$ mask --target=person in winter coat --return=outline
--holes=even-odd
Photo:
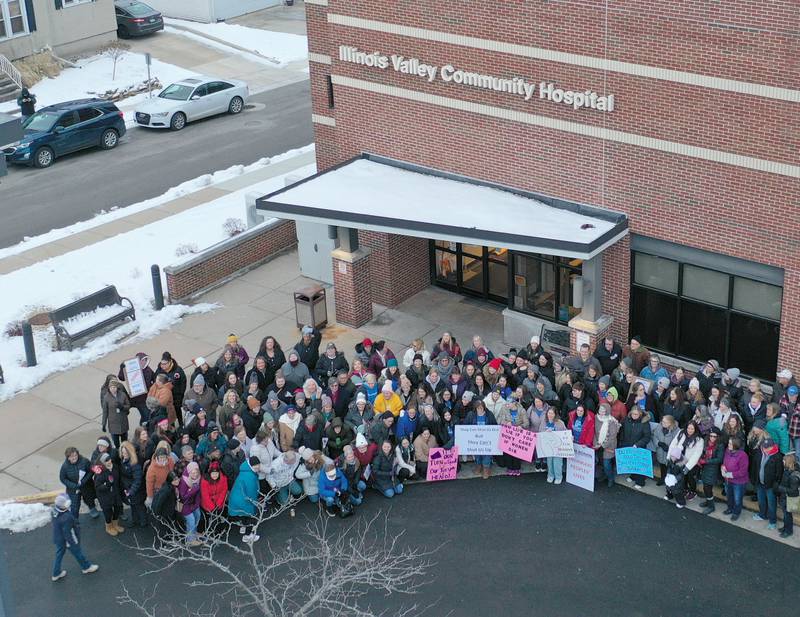
[[[111,379],[108,384],[108,387],[102,398],[102,416],[101,423],[103,432],[105,432],[107,426],[111,436],[115,447],[119,448],[119,444],[123,441],[127,441],[129,428],[128,416],[130,409],[130,401],[126,392],[117,379]]]
[[[259,492],[258,474],[260,463],[256,456],[242,462],[236,479],[232,486],[228,502],[228,515],[238,522],[239,530],[242,535],[242,541],[249,544],[256,542],[261,537],[257,535],[255,526],[257,519],[258,496]]]
[[[282,374],[285,379],[288,388],[292,391],[298,388],[301,388],[307,379],[311,378],[310,371],[306,364],[300,361],[300,355],[294,348],[289,351],[287,360],[280,369]]]
[[[305,365],[309,371],[314,371],[319,358],[319,349],[321,341],[321,331],[311,326],[307,325],[302,328],[301,335],[301,339],[293,348],[298,354],[299,361]]]
[[[469,425],[476,425],[480,426],[497,425],[497,421],[493,413],[487,409],[482,401],[477,401],[472,411],[467,416],[464,424]],[[492,455],[477,455],[474,457],[476,466],[476,474],[481,476],[485,479],[489,478],[491,474]]]
[[[216,421],[216,409],[218,405],[218,401],[216,389],[209,386],[205,377],[201,374],[193,375],[191,391],[187,392],[187,398],[192,400],[203,408],[210,414],[209,419]]]
[[[217,419],[216,422],[226,437],[230,438],[232,434],[233,424],[233,416],[243,417],[245,406],[241,401],[239,396],[235,390],[228,390],[224,396],[223,403],[217,408],[216,415]]]
[[[272,490],[277,491],[276,500],[282,506],[286,505],[290,500],[290,498],[299,498],[303,493],[303,488],[301,482],[295,479],[295,472],[297,468],[301,463],[298,455],[295,451],[290,449],[277,458],[273,460],[270,468],[267,474],[267,480]]]
[[[398,419],[395,430],[395,435],[398,442],[404,437],[409,437],[409,439],[413,440],[419,421],[419,417],[416,408],[412,406],[402,413]]]
[[[640,376],[651,381],[656,382],[663,377],[669,379],[669,373],[660,363],[660,358],[657,354],[651,353],[649,358],[648,365],[643,368],[640,373]]]
[[[704,441],[696,422],[690,422],[685,429],[680,430],[671,443],[668,452],[668,474],[674,477],[675,483],[670,486],[669,477],[665,482],[667,486],[666,496],[669,500],[674,497],[676,501],[676,507],[681,508],[685,507],[686,501],[692,499],[696,490],[696,480],[697,466],[703,453]]]
[[[614,341],[613,337],[606,337],[602,345],[598,345],[593,355],[598,361],[601,367],[601,374],[610,376],[619,363],[622,356],[622,349],[620,345]]]
[[[135,356],[139,363],[142,373],[145,389],[149,390],[155,379],[155,373],[149,365],[149,357],[145,354],[139,351]],[[135,407],[138,411],[140,415],[140,425],[147,424],[149,417],[149,411],[146,405],[147,392],[130,398],[130,406]],[[117,377],[119,381],[124,382],[128,381],[127,374],[124,363],[121,363],[119,369]]]
[[[320,423],[316,414],[311,413],[301,422],[296,431],[291,447],[299,452],[301,447],[306,447],[312,450],[317,451],[322,450],[322,441],[324,434],[323,426]]]
[[[656,460],[660,469],[660,479],[656,482],[657,486],[663,486],[667,474],[668,454],[669,447],[675,437],[679,433],[680,428],[674,417],[668,414],[663,416],[660,423],[652,431],[651,440],[649,448],[655,452]]]
[[[178,489],[180,502],[180,513],[183,517],[186,529],[186,542],[188,546],[198,546],[203,543],[198,538],[197,530],[200,520],[201,513],[200,506],[200,491],[201,475],[199,467],[197,463],[193,462],[187,466],[186,470],[181,478]]]
[[[647,448],[651,437],[651,432],[649,422],[643,416],[643,412],[639,406],[633,406],[622,424],[622,434],[621,447],[628,447]],[[635,474],[631,474],[627,480],[634,483],[635,488],[641,491],[645,484],[645,476]]]
[[[386,440],[392,441],[394,444],[395,439],[394,424],[394,417],[391,412],[387,411],[382,414],[377,416],[370,429],[369,439],[374,443],[379,444]]]
[[[80,566],[82,573],[89,574],[96,572],[100,567],[93,563],[84,555],[80,542],[80,528],[77,518],[73,516],[71,512],[72,506],[70,497],[65,494],[60,494],[56,497],[54,506],[51,511],[52,525],[52,537],[56,550],[51,579],[54,583],[67,575],[67,571],[62,569],[62,560],[68,549]]]
[[[368,361],[366,367],[369,372],[378,378],[387,366],[389,360],[396,360],[395,353],[386,345],[385,341],[381,340],[374,343],[373,348]]]
[[[108,534],[114,537],[126,530],[118,523],[123,510],[122,492],[119,470],[108,453],[100,455],[99,462],[92,467],[94,477],[95,491],[105,519],[105,527]]]
[[[335,512],[334,507],[337,501],[342,495],[349,494],[349,485],[347,479],[342,471],[336,467],[333,463],[329,463],[324,467],[324,472],[319,474],[318,483],[318,491],[319,497],[326,509],[326,513],[330,516],[334,516]]]
[[[623,358],[630,358],[631,362],[631,367],[638,376],[644,367],[648,365],[650,357],[650,353],[648,349],[642,345],[640,336],[636,335],[631,338],[630,343],[623,348],[622,354]]]
[[[216,397],[219,390],[224,384],[225,375],[218,370],[215,366],[211,366],[204,357],[198,357],[193,360],[194,370],[189,381],[190,384],[194,385],[198,376],[202,376],[206,387],[212,391]]]
[[[65,489],[70,501],[70,512],[76,522],[79,517],[81,498],[89,509],[90,514],[92,518],[97,518],[100,514],[95,507],[95,495],[90,461],[81,455],[76,447],[68,447],[65,451],[65,459],[60,469],[59,478]]]
[[[391,413],[396,419],[399,415],[403,408],[403,404],[399,396],[394,392],[391,380],[384,383],[380,395],[377,395],[373,404],[373,408],[376,415],[381,414],[387,411]]]
[[[604,402],[599,405],[594,425],[594,438],[592,447],[596,450],[601,461],[608,488],[614,487],[615,480],[614,459],[618,436],[621,426],[611,414],[610,406]]]
[[[222,474],[220,464],[214,460],[208,467],[200,482],[200,502],[201,514],[204,520],[204,526],[207,534],[212,533],[217,525],[221,523],[228,494],[228,479]]]
[[[314,371],[314,377],[322,387],[327,386],[330,378],[335,376],[340,372],[348,373],[350,368],[343,352],[338,352],[335,343],[329,342],[326,346],[325,354],[318,359]]]
[[[430,353],[426,348],[424,341],[421,339],[415,339],[411,344],[411,345],[405,352],[403,356],[403,369],[410,369],[414,363],[416,355],[420,356],[421,365],[430,366]]]
[[[235,484],[239,471],[243,463],[246,462],[246,456],[241,446],[241,443],[235,437],[227,442],[226,447],[221,463],[221,468],[222,472],[228,479],[231,486]]]
[[[326,430],[325,435],[328,439],[327,444],[327,452],[331,459],[338,459],[342,454],[345,446],[350,445],[355,441],[356,435],[353,429],[336,416],[331,422],[330,426]]]
[[[238,363],[241,368],[241,374],[238,375],[241,379],[244,375],[244,369],[250,360],[249,355],[243,346],[239,342],[238,336],[232,333],[227,337],[226,346],[230,348],[236,358]]]
[[[721,472],[726,484],[727,509],[722,514],[730,515],[732,521],[737,521],[741,514],[745,489],[749,478],[748,469],[749,462],[747,454],[742,448],[743,441],[735,437],[728,441],[724,455]]]
[[[397,466],[397,471],[398,479],[402,482],[411,479],[417,479],[417,472],[415,448],[411,441],[409,436],[403,436],[395,448],[395,462]]]
[[[147,519],[147,513],[145,505],[146,491],[142,469],[135,448],[132,443],[125,441],[120,446],[119,452],[120,456],[120,463],[119,468],[123,502],[129,504],[131,509],[132,526],[143,528],[148,526]]]
[[[34,114],[37,100],[35,95],[29,92],[28,88],[22,88],[16,100],[17,105],[19,106],[23,124],[26,119]]]
[[[151,397],[157,400],[159,407],[166,409],[169,426],[174,426],[177,420],[176,409],[180,409],[180,407],[175,407],[174,402],[175,398],[173,390],[174,384],[170,382],[166,374],[161,373],[156,375],[154,383],[148,391],[148,402]],[[151,412],[150,421],[147,426],[151,426],[153,419],[153,412]]]
[[[316,451],[306,447],[302,447],[297,451],[300,456],[301,462],[295,470],[294,475],[295,479],[301,482],[304,493],[311,503],[315,503],[319,502],[318,485],[319,476],[326,465],[334,461],[324,456],[322,452]]]
[[[413,448],[415,463],[416,474],[421,478],[427,477],[427,471],[429,459],[429,453],[431,448],[439,447],[435,436],[431,435],[430,431],[426,426],[422,431],[414,440],[413,444]]]
[[[379,450],[372,463],[372,468],[373,488],[387,498],[392,498],[396,495],[402,494],[404,488],[402,482],[397,478],[392,445],[388,439],[382,442]]]
[[[706,438],[704,449],[699,462],[700,472],[700,477],[703,484],[703,494],[706,500],[700,503],[703,514],[711,514],[715,509],[713,491],[714,487],[720,479],[720,468],[724,461],[725,446],[721,438],[721,432],[718,428],[714,427]]]
[[[455,338],[448,332],[444,332],[441,337],[434,346],[431,352],[431,357],[438,357],[440,353],[445,352],[452,358],[454,363],[457,364],[461,363],[462,359],[462,354],[461,349]]]
[[[274,382],[276,373],[286,361],[285,355],[278,341],[272,336],[268,335],[262,339],[257,355],[265,360],[266,364],[266,381],[268,385]]]
[[[769,403],[767,407],[766,415],[767,419],[765,430],[769,435],[778,445],[781,454],[786,454],[793,451],[792,444],[789,435],[787,419],[780,414],[780,408],[778,404],[774,403]]]
[[[156,372],[156,376],[164,374],[171,385],[172,405],[172,410],[171,423],[174,423],[176,410],[181,409],[184,396],[187,386],[187,379],[185,373],[181,367],[174,359],[169,352],[164,352],[158,368]],[[182,418],[177,418],[178,422],[182,422]]]
[[[502,407],[496,415],[496,420],[499,425],[504,425],[515,426],[527,430],[531,427],[528,413],[519,401],[512,399]],[[517,476],[521,475],[521,459],[508,454],[504,454],[500,457],[500,464],[507,469],[507,475],[512,476]]]
[[[677,423],[679,427],[684,428],[692,418],[693,412],[686,398],[684,390],[679,386],[673,386],[669,391],[662,407],[662,416],[667,415],[671,416]]]
[[[297,411],[295,405],[289,405],[283,415],[281,415],[278,421],[278,427],[280,438],[281,449],[285,452],[293,448],[293,443],[297,432],[302,422],[302,417]]]
[[[568,420],[567,429],[571,431],[573,435],[573,442],[588,447],[592,447],[594,441],[595,429],[595,414],[579,405],[577,408],[569,413]]]
[[[177,513],[176,509],[178,502],[178,489],[180,482],[180,477],[170,471],[165,480],[164,484],[158,489],[152,500],[151,510],[156,520],[161,524],[167,527],[168,530],[174,527]]]
[[[783,456],[783,463],[784,467],[780,482],[775,490],[783,513],[784,526],[779,529],[780,537],[785,538],[793,535],[793,512],[790,508],[790,499],[797,500],[800,495],[800,471],[797,467],[797,460],[794,452]]]
[[[756,484],[759,512],[753,515],[753,521],[768,521],[768,529],[772,530],[776,528],[777,518],[777,499],[776,490],[780,483],[783,471],[782,455],[776,442],[769,436],[764,438],[759,449],[754,456],[754,463],[756,470]]]
[[[155,494],[167,480],[167,476],[172,472],[175,465],[174,459],[170,455],[168,450],[160,446],[155,452],[147,469],[146,476],[146,504],[149,508],[154,498]]]
[[[339,461],[339,467],[344,475],[348,482],[349,498],[353,505],[360,505],[363,501],[363,494],[367,487],[366,483],[362,478],[362,474],[363,470],[359,459],[355,455],[355,449],[351,446],[345,446],[342,456]]]
[[[266,495],[269,491],[267,480],[267,475],[271,466],[273,461],[281,455],[280,442],[277,432],[274,428],[274,422],[270,417],[270,422],[265,424],[256,435],[255,442],[250,450],[250,456],[254,456],[258,458],[260,462],[259,480],[260,492]]]
[[[354,401],[350,405],[345,420],[358,434],[368,434],[375,418],[374,412],[366,396],[363,392],[359,392],[355,397]]]

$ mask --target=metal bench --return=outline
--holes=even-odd
[[[108,330],[114,325],[127,319],[135,320],[135,311],[131,300],[120,296],[115,286],[111,285],[88,296],[50,312],[49,316],[55,331],[58,350],[72,350],[76,341],[96,335]],[[70,320],[83,314],[92,312],[100,308],[117,306],[119,310],[111,313],[98,321],[78,326],[77,330],[69,331],[65,325]]]

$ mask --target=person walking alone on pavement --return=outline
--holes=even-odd
[[[51,579],[54,583],[67,575],[67,571],[61,569],[63,557],[68,549],[79,564],[84,574],[91,574],[98,570],[99,566],[90,562],[83,553],[80,543],[80,529],[78,521],[71,513],[71,501],[69,495],[61,493],[55,498],[55,505],[51,512],[53,527],[53,541],[56,547],[56,552]]]
[[[23,122],[30,116],[31,116],[35,113],[36,97],[35,95],[31,94],[27,88],[22,88],[20,94],[17,99],[17,105],[19,106]]]

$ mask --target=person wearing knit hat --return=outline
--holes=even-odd
[[[236,479],[240,471],[241,466],[246,461],[247,456],[241,443],[237,438],[233,437],[226,443],[221,462],[221,468],[222,472],[228,479],[229,484],[232,486]]]
[[[305,365],[309,371],[314,372],[319,358],[319,349],[322,337],[321,333],[317,328],[307,325],[302,328],[301,335],[301,339],[294,345],[293,349],[298,353],[299,361]]]
[[[364,435],[359,433],[356,437],[355,444],[358,449],[363,449],[367,448],[368,444],[368,440],[367,439]]]
[[[775,489],[780,483],[783,472],[783,457],[777,444],[768,433],[761,443],[759,448],[754,452],[751,469],[754,465],[756,471],[755,476],[756,492],[760,511],[751,518],[756,521],[768,521],[767,529],[772,530],[776,528],[777,518],[777,498]]]
[[[92,468],[95,492],[105,519],[105,528],[108,535],[115,536],[124,532],[125,528],[120,525],[119,521],[123,508],[122,492],[119,469],[115,462],[116,457],[112,457],[108,452],[102,452],[98,457],[96,462]]]
[[[80,530],[76,519],[71,512],[72,501],[67,494],[59,494],[56,498],[51,518],[53,527],[52,539],[56,549],[51,578],[54,583],[67,575],[67,571],[62,568],[62,560],[67,550],[71,553],[80,566],[82,573],[89,574],[96,572],[99,568],[96,564],[92,564],[83,553],[80,541]]]
[[[327,463],[324,469],[324,472],[319,475],[318,484],[319,495],[327,515],[332,517],[336,515],[336,507],[337,502],[341,506],[349,493],[349,484],[341,469],[339,469],[332,463]]]
[[[387,379],[384,383],[381,389],[381,393],[375,399],[373,406],[376,415],[386,412],[390,413],[394,418],[399,417],[400,413],[403,409],[403,403],[401,398],[394,391],[393,382]]]

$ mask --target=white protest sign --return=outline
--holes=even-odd
[[[131,396],[134,397],[141,395],[146,394],[148,390],[145,381],[138,357],[124,361],[124,367]]]
[[[537,457],[543,458],[548,457],[574,458],[573,437],[571,431],[566,430],[564,431],[548,431],[537,433],[536,452]]]
[[[498,455],[502,454],[499,444],[501,427],[498,425],[457,425],[455,428],[455,444],[460,455]]]
[[[567,467],[566,482],[592,492],[594,491],[594,480],[595,454],[593,449],[579,444],[573,444],[574,452],[574,457],[567,460]]]

